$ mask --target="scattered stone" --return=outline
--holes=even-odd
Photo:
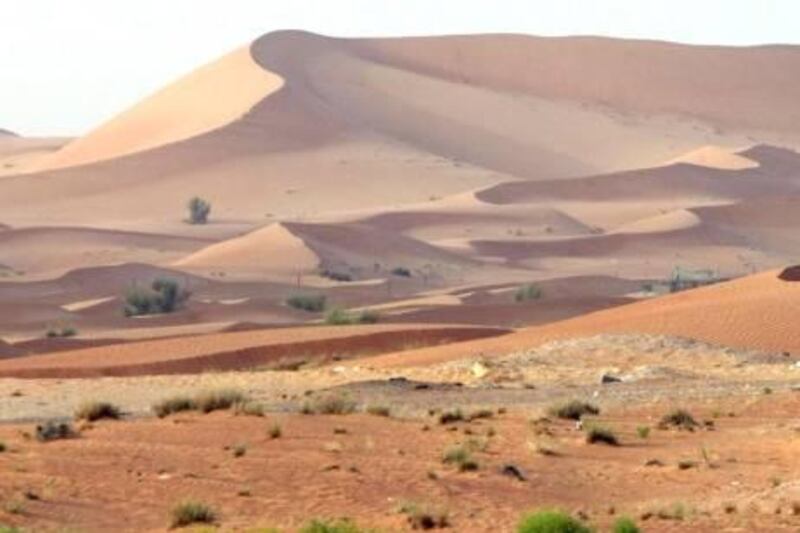
[[[602,384],[606,384],[617,383],[624,381],[619,377],[615,376],[611,374],[602,374],[600,380],[601,385]]]

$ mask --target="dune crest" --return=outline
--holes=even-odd
[[[284,278],[316,270],[321,260],[306,244],[302,239],[296,236],[283,224],[272,224],[239,237],[213,244],[175,262],[172,266],[201,271],[217,270],[227,274],[273,276]]]
[[[50,170],[102,161],[132,154],[194,137],[226,125],[242,117],[264,98],[280,89],[285,82],[281,77],[264,69],[253,60],[249,47],[242,47],[205,66],[198,69],[142,101],[99,127],[87,135],[74,141],[40,162],[32,171]]]
[[[679,163],[686,163],[709,168],[728,170],[739,170],[756,168],[760,166],[759,162],[744,156],[740,154],[738,150],[728,149],[720,146],[708,145],[689,152],[671,160],[666,163],[668,165]]]

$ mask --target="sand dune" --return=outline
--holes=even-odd
[[[736,151],[717,146],[705,146],[691,151],[677,158],[671,160],[666,164],[687,163],[712,168],[731,170],[738,170],[758,167],[759,163],[753,160],[736,153]]]

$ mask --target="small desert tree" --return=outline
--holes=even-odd
[[[170,313],[180,308],[190,297],[191,293],[174,280],[166,278],[158,278],[152,282],[150,288],[135,286],[128,290],[125,299],[124,314],[129,317],[165,313]]]
[[[194,197],[188,202],[187,206],[189,211],[189,223],[194,224],[206,224],[211,210],[211,204],[207,201],[199,197]]]

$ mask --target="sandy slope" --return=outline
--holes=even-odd
[[[432,348],[402,354],[381,356],[364,363],[378,366],[417,365],[481,355],[491,356],[532,348],[550,340],[590,336],[602,333],[637,333],[660,334],[692,338],[721,345],[774,352],[800,352],[800,336],[795,326],[797,313],[800,308],[800,282],[790,282],[779,279],[780,271],[771,271],[725,283],[622,306],[539,327],[529,328],[501,338],[463,344],[459,346]]]

